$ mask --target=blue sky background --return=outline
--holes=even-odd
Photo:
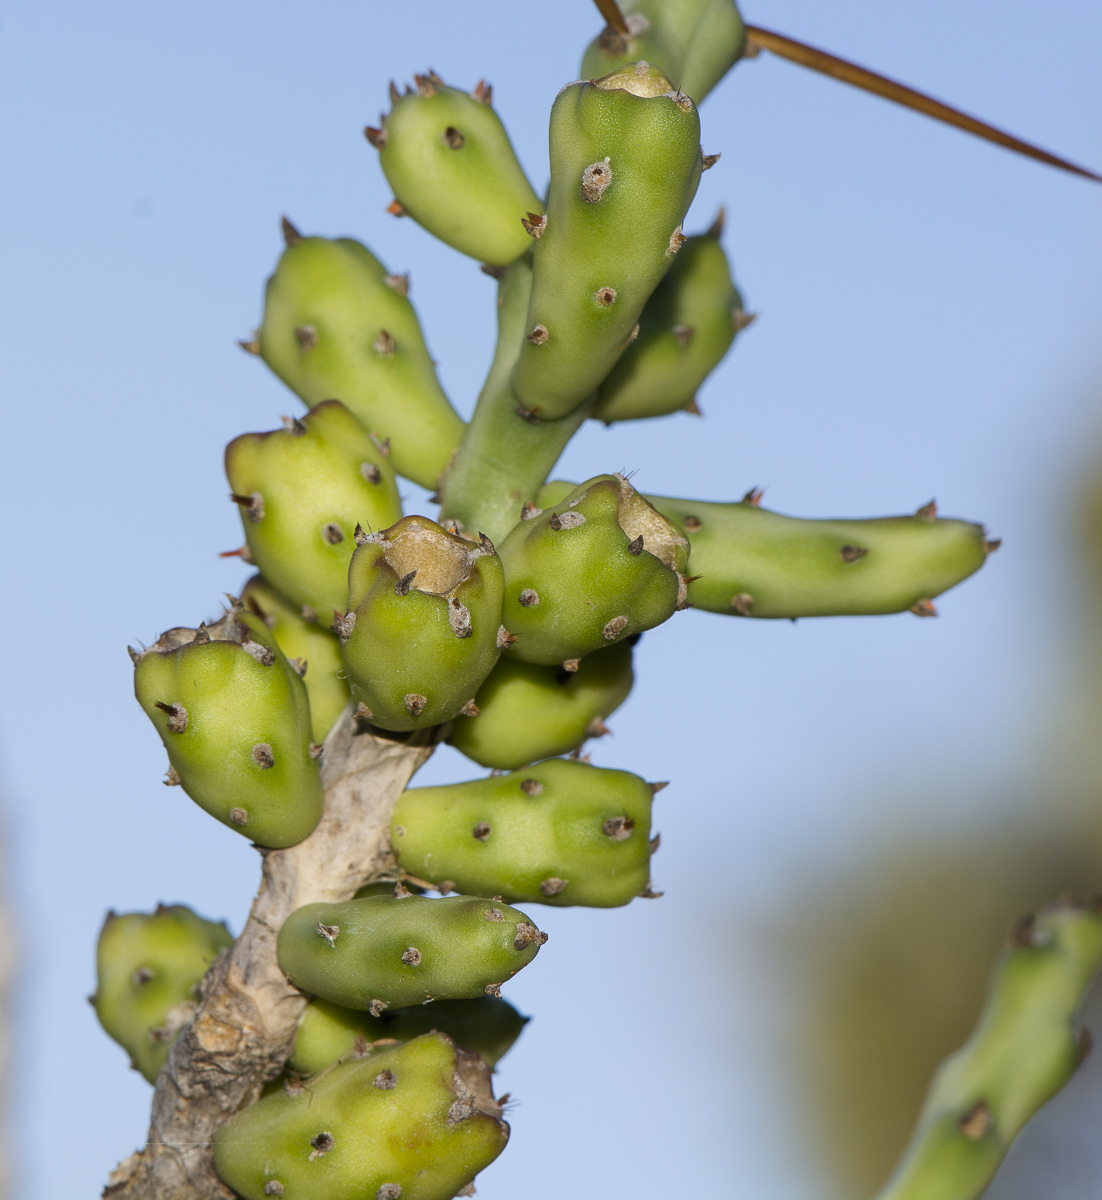
[[[513,1145],[478,1182],[481,1200],[690,1195],[826,1200],[833,1186],[815,1154],[814,1114],[797,1105],[803,1084],[778,1049],[799,1015],[789,963],[762,930],[811,888],[845,888],[892,842],[1010,823],[1049,786],[1036,746],[1076,667],[1079,606],[1068,520],[1078,484],[1101,451],[1097,414],[1102,382],[1102,191],[765,56],[739,66],[702,108],[705,149],[724,157],[704,178],[687,229],[705,228],[721,202],[730,209],[726,243],[749,307],[762,315],[700,395],[707,417],[584,430],[560,467],[571,478],[628,468],[643,490],[727,500],[764,485],[766,506],[810,517],[909,512],[935,495],[944,513],[982,520],[1006,543],[981,574],[940,602],[941,618],[746,623],[689,611],[642,641],[639,684],[593,761],[674,782],[656,801],[658,901],[610,912],[538,911],[552,941],[508,995],[536,1018],[501,1073],[515,1097]],[[493,284],[469,261],[383,211],[391,196],[361,131],[386,102],[386,84],[431,66],[458,86],[486,77],[537,191],[546,183],[546,111],[601,23],[584,0],[539,7],[506,2],[316,3],[0,3],[0,338],[5,396],[1,542],[5,688],[0,689],[0,752],[12,885],[23,949],[14,1107],[22,1198],[95,1195],[109,1168],[144,1139],[149,1092],[85,1004],[102,913],[182,900],[239,930],[258,877],[256,852],[162,783],[163,750],[132,698],[127,642],[212,615],[243,570],[216,554],[242,540],[220,466],[223,443],[300,408],[278,381],[234,344],[258,323],[262,283],[279,255],[281,212],[309,233],[362,237],[393,270],[405,270],[446,390],[469,413],[493,345]],[[1085,0],[877,3],[758,0],[746,17],[874,66],[1071,157],[1102,169],[1102,8]],[[1070,1154],[1088,1157],[1086,1084],[1068,1112]],[[440,752],[423,783],[477,775],[456,751]],[[1067,1184],[1066,1200],[1096,1196],[1089,1181]]]

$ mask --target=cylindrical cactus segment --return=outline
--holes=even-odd
[[[1028,1120],[1070,1080],[1090,1045],[1089,1035],[1072,1022],[1102,962],[1102,919],[1095,904],[1087,908],[1065,901],[1020,922],[994,971],[982,1017],[968,1042],[941,1065],[933,1081],[910,1146],[878,1200],[978,1200],[1015,1139]]]
[[[492,1069],[517,1040],[528,1020],[503,998],[487,995],[476,999],[435,1001],[431,1004],[384,1010],[378,1018],[365,1011],[346,1008],[321,999],[314,999],[306,1006],[297,1031],[289,1066],[299,1074],[312,1074],[347,1056],[362,1055],[371,1044],[384,1039],[405,1042],[434,1030],[447,1034],[459,1046],[480,1055]]]
[[[503,582],[501,563],[488,539],[472,542],[450,533],[426,517],[410,516],[378,534],[362,535],[349,570],[349,612],[334,624],[342,642],[342,655],[354,700],[364,707],[359,715],[384,729],[400,731],[431,726],[451,719],[470,703],[500,655]]]
[[[548,665],[570,663],[589,653],[657,625],[669,618],[683,600],[689,544],[683,534],[640,496],[623,476],[605,475],[581,484],[557,505],[520,522],[500,548],[506,583],[503,611],[504,626],[514,638],[508,652],[521,660]]]
[[[699,104],[743,54],[746,40],[745,27],[734,0],[622,0],[620,7],[626,18],[630,33],[623,35],[609,26],[590,44],[585,53],[580,73],[584,79],[600,76],[641,59],[653,64]]]
[[[588,738],[601,736],[607,731],[603,723],[625,700],[633,686],[632,647],[630,639],[606,649],[583,656],[576,670],[530,663],[505,655],[483,683],[475,698],[478,716],[458,716],[454,723],[449,742],[478,764],[497,769],[512,769],[574,750]]]
[[[501,1118],[502,1107],[493,1097],[491,1071],[478,1055],[460,1049],[443,1033],[431,1033],[399,1046],[380,1048],[362,1058],[338,1065],[306,1086],[286,1086],[231,1117],[216,1133],[213,1162],[220,1177],[243,1200],[268,1200],[275,1195],[300,1200],[451,1200],[505,1148],[510,1128]]]
[[[563,906],[614,907],[624,905],[649,888],[652,786],[629,772],[594,767],[578,761],[552,759],[509,774],[451,785],[410,789],[400,797],[391,822],[391,842],[403,868],[416,876],[478,895],[501,895],[509,900]]]
[[[92,1001],[98,1018],[105,1031],[129,1053],[132,1065],[152,1084],[182,1028],[190,1022],[197,1008],[200,982],[219,951],[232,945],[234,939],[224,924],[203,919],[184,905],[160,906],[152,913],[108,914],[100,934],[97,949],[97,986]]]
[[[376,1015],[388,1008],[422,1004],[431,999],[469,999],[498,994],[500,986],[530,962],[546,938],[524,914],[503,903],[467,896],[432,899],[398,890],[396,895],[366,897],[341,903],[314,903],[298,909],[286,920],[277,938],[278,964],[291,981],[302,990],[345,1007],[366,1010]]]
[[[693,607],[730,615],[769,618],[887,614],[911,610],[922,616],[936,615],[931,600],[978,570],[998,543],[987,539],[982,525],[936,517],[935,505],[926,505],[914,515],[860,520],[808,520],[789,517],[757,506],[757,492],[740,502],[718,503],[657,496],[648,497],[658,510],[685,530],[692,546],[688,600]]]
[[[168,631],[150,648],[135,653],[135,695],[164,742],[171,763],[168,782],[179,783],[197,804],[225,825],[262,846],[276,848],[291,846],[311,833],[321,816],[323,799],[318,764],[312,751],[310,708],[304,683],[277,645],[262,619],[237,607],[218,622],[195,629],[178,628]]]
[[[497,302],[498,337],[494,359],[457,454],[441,483],[442,517],[457,520],[463,528],[481,530],[494,540],[503,539],[515,525],[526,505],[530,504],[569,440],[589,414],[589,403],[584,403],[568,416],[554,421],[540,420],[518,403],[510,379],[524,340],[532,280],[531,252],[513,263],[500,274]]]
[[[315,744],[323,743],[329,731],[348,703],[350,690],[344,677],[338,638],[320,620],[307,620],[259,575],[254,575],[242,589],[241,600],[244,607],[265,622],[279,648],[304,681],[309,701],[312,737]]]
[[[428,488],[434,488],[462,435],[463,423],[449,403],[439,383],[414,308],[407,297],[408,277],[390,274],[366,247],[355,240],[306,237],[288,246],[266,286],[264,320],[257,333],[260,354],[274,373],[310,407],[334,397],[346,404],[366,431],[387,447],[394,471]]]
[[[591,416],[606,422],[662,416],[683,409],[693,401],[697,390],[724,357],[739,330],[748,322],[741,297],[732,280],[729,265],[717,236],[706,234],[689,238],[679,252],[672,267],[648,300],[640,319],[640,334],[622,355],[598,389],[598,399]]]
[[[579,82],[562,89],[553,105],[550,127],[551,182],[546,217],[535,224],[534,278],[525,339],[513,376],[515,394],[526,409],[543,419],[559,419],[574,410],[598,387],[635,335],[643,307],[685,240],[680,227],[696,190],[702,166],[699,121],[694,103],[644,62],[594,82]]]
[[[286,599],[328,625],[334,611],[346,610],[348,567],[354,549],[357,526],[372,531],[390,526],[401,517],[401,507],[391,465],[342,402],[331,400],[320,403],[303,417],[274,432],[244,434],[231,441],[225,451],[225,469],[253,560],[267,579]]]
[[[416,78],[417,90],[393,95],[393,105],[378,129],[368,128],[365,133],[379,151],[380,164],[398,202],[409,216],[452,248],[490,265],[505,266],[524,253],[531,241],[521,222],[529,213],[541,211],[541,204],[517,159],[504,126],[491,105],[491,92],[484,83],[472,94],[446,85],[433,72]]]

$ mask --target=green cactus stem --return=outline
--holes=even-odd
[[[358,1060],[340,1064],[306,1086],[286,1086],[232,1117],[217,1133],[213,1157],[219,1176],[243,1200],[267,1200],[277,1195],[296,1200],[450,1200],[503,1151],[510,1129],[501,1118],[502,1106],[493,1098],[491,1072],[479,1056],[460,1049],[443,1033],[430,1033],[400,1046],[383,1048]]]
[[[402,516],[392,467],[343,403],[331,399],[316,406],[301,419],[289,421],[283,430],[241,435],[230,442],[225,451],[226,474],[240,514],[251,558],[271,584],[309,619],[321,617],[326,626],[334,609],[344,612],[347,602],[348,566],[355,548],[354,533],[358,525],[370,531],[388,527]]]
[[[501,563],[488,538],[472,544],[423,517],[412,516],[377,534],[361,535],[349,572],[349,612],[335,622],[352,694],[363,718],[387,730],[403,731],[440,724],[473,703],[475,694],[497,661],[503,641],[501,621],[503,582]]]
[[[152,913],[107,914],[97,945],[97,992],[90,998],[103,1029],[129,1053],[131,1065],[153,1084],[181,1029],[192,1020],[198,1005],[199,983],[220,950],[230,948],[234,939],[225,925],[204,919],[184,905],[160,906]]]
[[[559,906],[616,907],[650,891],[651,823],[652,786],[629,772],[592,767],[582,762],[552,759],[510,774],[446,786],[408,789],[398,801],[391,824],[391,840],[403,868],[418,877],[470,893]]]
[[[640,59],[650,62],[699,105],[742,55],[746,42],[746,30],[734,0],[625,0],[619,6],[626,18],[628,33],[623,35],[609,25],[586,49],[581,68],[581,78],[594,78],[616,70]]]
[[[550,127],[551,181],[546,216],[535,221],[534,278],[523,344],[512,379],[516,395],[526,409],[545,420],[560,419],[576,409],[599,385],[636,334],[643,307],[685,240],[680,227],[696,190],[702,168],[699,121],[694,103],[643,62],[593,82],[579,82],[562,89],[553,106]]]
[[[506,580],[503,621],[513,639],[508,652],[525,661],[543,664],[565,664],[573,670],[582,656],[653,627],[668,619],[684,600],[688,545],[686,537],[638,494],[623,476],[605,475],[582,484],[548,510],[537,510],[513,530],[500,549]]]
[[[982,525],[937,517],[933,502],[911,516],[857,520],[804,520],[760,508],[756,491],[740,502],[716,503],[649,495],[648,499],[661,512],[684,529],[691,543],[689,602],[693,607],[730,615],[769,618],[886,614],[910,610],[921,616],[936,615],[933,599],[977,571],[999,543],[988,539]]]
[[[310,407],[335,397],[344,403],[381,446],[388,446],[392,466],[400,474],[432,490],[461,438],[464,424],[449,403],[439,383],[414,309],[408,298],[409,276],[392,275],[364,245],[352,239],[305,238],[285,221],[287,247],[266,287],[264,318],[255,338],[258,352],[275,374]]]
[[[347,704],[351,691],[344,677],[337,636],[316,621],[308,621],[259,575],[254,575],[242,589],[241,600],[244,607],[264,621],[279,648],[303,679],[309,700],[313,743],[321,744]]]
[[[994,972],[980,1021],[969,1042],[942,1064],[932,1084],[910,1146],[878,1200],[975,1200],[983,1193],[1019,1132],[1030,1118],[1068,1082],[1089,1049],[1089,1036],[1073,1024],[1078,1009],[1102,962],[1102,920],[1096,906],[1082,907],[1070,901],[1058,903],[1019,923]]]
[[[171,764],[166,782],[180,785],[199,806],[224,824],[262,846],[272,848],[292,846],[312,832],[321,816],[323,797],[315,748],[312,744],[309,702],[303,681],[276,644],[264,621],[235,604],[234,610],[212,625],[168,630],[152,647],[134,652],[136,697],[164,742]]]
[[[343,1007],[317,998],[306,1006],[299,1024],[289,1065],[294,1071],[304,1075],[312,1074],[347,1056],[362,1055],[368,1045],[383,1040],[405,1042],[435,1030],[446,1034],[459,1046],[480,1055],[491,1069],[511,1049],[529,1020],[502,998],[488,995],[474,999],[458,1000],[437,1000],[433,1004],[385,1010],[377,1018],[367,1012]]]
[[[607,423],[666,415],[691,406],[698,388],[726,355],[737,333],[754,319],[745,312],[742,297],[732,281],[728,260],[719,242],[723,219],[722,213],[708,233],[688,238],[673,264],[644,307],[637,339],[630,345],[601,384],[592,416]]]
[[[455,718],[449,742],[479,765],[508,770],[575,750],[587,739],[603,736],[607,731],[604,721],[625,701],[633,686],[632,639],[582,657],[576,671],[520,661],[504,655],[477,693],[474,702],[479,711],[475,718],[462,715]]]
[[[486,264],[503,267],[524,253],[530,242],[522,222],[528,213],[541,211],[541,204],[517,159],[504,126],[492,106],[492,89],[483,82],[471,94],[447,85],[433,72],[415,78],[416,90],[401,94],[391,85],[392,110],[381,118],[381,127],[365,129],[367,138],[378,150],[381,167],[403,212],[451,247]]]
[[[525,339],[532,282],[532,256],[529,252],[499,275],[497,307],[498,333],[495,356],[472,417],[455,458],[444,477],[441,486],[442,517],[457,521],[461,528],[481,531],[496,542],[504,538],[519,520],[526,504],[531,504],[567,444],[589,414],[592,400],[584,402],[572,413],[558,420],[542,420],[520,404],[512,388],[511,377]]]
[[[530,962],[546,939],[522,911],[470,895],[436,899],[414,895],[399,885],[392,896],[371,896],[340,903],[314,903],[294,911],[279,932],[277,948],[278,963],[291,982],[306,992],[338,1004],[378,1015],[387,1008],[422,1004],[433,999],[467,999],[499,994],[500,986]]]

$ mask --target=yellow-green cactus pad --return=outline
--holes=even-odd
[[[717,236],[706,234],[689,238],[642,311],[639,334],[601,384],[592,416],[608,423],[666,415],[687,407],[694,399],[697,389],[725,356],[739,330],[747,321],[742,299],[731,278],[728,262]]]
[[[289,1065],[300,1074],[312,1074],[349,1055],[363,1054],[368,1045],[386,1039],[405,1042],[432,1031],[444,1032],[459,1046],[479,1054],[491,1068],[506,1054],[520,1035],[528,1020],[504,999],[490,995],[468,1000],[437,1000],[431,1004],[384,1010],[378,1018],[365,1011],[346,1008],[321,999],[314,999],[307,1005],[299,1024]]]
[[[316,620],[307,620],[258,574],[246,583],[241,595],[242,605],[264,621],[280,649],[303,679],[309,699],[312,735],[315,743],[321,744],[349,701],[350,691],[344,678],[338,639],[330,629]]]
[[[532,223],[538,239],[534,252],[534,277],[524,343],[512,378],[516,396],[529,412],[541,419],[555,420],[575,410],[599,385],[636,334],[643,307],[685,240],[680,227],[696,190],[702,166],[699,122],[694,102],[644,62],[599,80],[572,84],[560,91],[552,109],[550,131],[551,181],[546,216]]]
[[[331,240],[294,234],[266,288],[264,319],[256,335],[259,352],[273,372],[310,407],[335,397],[352,411],[365,430],[389,447],[390,459],[396,472],[432,489],[463,434],[463,424],[442,391],[414,309],[408,298],[408,277],[390,274],[365,246],[350,238]]]
[[[625,700],[633,687],[632,645],[631,639],[606,649],[582,657],[576,671],[522,661],[505,655],[483,683],[475,698],[478,716],[456,716],[449,742],[475,762],[496,769],[512,769],[574,750],[588,738],[601,736],[607,731],[603,723]]]
[[[517,159],[504,126],[491,105],[491,89],[483,83],[471,94],[446,85],[431,71],[425,76],[415,76],[417,91],[392,92],[392,107],[378,128],[370,127],[364,132],[379,151],[382,168],[397,201],[408,215],[452,248],[490,265],[505,266],[524,253],[530,242],[521,221],[542,206]]]
[[[911,516],[857,520],[807,520],[790,517],[758,507],[756,492],[740,502],[716,503],[657,496],[648,497],[658,510],[684,529],[692,545],[688,599],[693,607],[730,615],[767,618],[886,614],[911,610],[924,617],[936,614],[932,599],[977,571],[999,542],[987,540],[982,524],[938,518],[933,503]]]
[[[562,906],[610,907],[624,905],[649,887],[652,786],[634,774],[554,758],[510,774],[452,785],[409,789],[399,799],[391,824],[391,840],[403,869],[443,886],[447,883],[463,892]]]
[[[385,528],[401,518],[401,507],[391,466],[343,403],[330,399],[278,431],[240,435],[228,444],[224,461],[233,499],[237,502],[251,557],[270,584],[311,619],[321,618],[327,626],[334,612],[346,609],[348,566],[355,548],[354,532],[358,526],[370,531]]]
[[[379,1013],[388,1008],[420,1004],[432,999],[472,999],[486,994],[496,995],[501,985],[531,961],[546,938],[523,913],[502,903],[469,896],[432,899],[398,890],[395,896],[372,896],[340,903],[314,903],[298,909],[286,920],[279,933],[277,951],[280,968],[301,990],[347,1007]]]
[[[451,719],[472,702],[477,691],[500,655],[503,582],[501,563],[488,539],[471,542],[449,532],[425,517],[411,516],[376,534],[361,536],[349,572],[349,612],[334,624],[340,635],[342,655],[353,696],[363,718],[387,730],[401,731],[432,726]]]
[[[100,934],[97,949],[97,986],[92,1001],[98,1018],[105,1031],[129,1053],[132,1065],[150,1082],[154,1082],[182,1028],[193,1018],[199,997],[199,984],[219,951],[232,945],[234,939],[224,924],[203,919],[184,905],[159,906],[154,913],[108,914]]]
[[[135,695],[164,742],[171,765],[167,782],[179,784],[196,803],[225,825],[262,846],[276,848],[293,845],[311,833],[321,816],[323,799],[318,765],[313,747],[309,703],[302,679],[280,650],[263,620],[239,607],[214,624],[168,630],[153,647],[135,652]]]
[[[684,600],[688,542],[681,532],[640,496],[623,476],[598,476],[574,489],[558,503],[521,521],[502,544],[500,553],[505,572],[504,625],[514,639],[508,652],[525,661],[544,664],[567,663],[572,670],[582,656],[655,626],[668,619]]]
[[[381,1200],[450,1200],[499,1155],[508,1141],[509,1127],[501,1118],[502,1107],[493,1097],[490,1070],[477,1055],[457,1048],[446,1035],[432,1032],[400,1046],[383,1048],[358,1060],[342,1063],[305,1086],[284,1086],[228,1120],[216,1134],[213,1159],[219,1176],[243,1200]]]

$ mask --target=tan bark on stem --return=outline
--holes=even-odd
[[[320,824],[306,840],[286,850],[263,851],[263,877],[246,926],[232,948],[218,957],[203,982],[203,996],[193,1022],[182,1032],[156,1082],[148,1144],[114,1169],[103,1195],[118,1200],[229,1200],[234,1194],[217,1180],[210,1150],[216,1131],[230,1116],[257,1099],[264,1083],[277,1075],[288,1057],[306,997],[289,983],[276,963],[276,934],[289,913],[310,902],[348,900],[362,884],[395,870],[387,836],[392,808],[413,773],[430,757],[438,730],[431,730],[404,741],[384,739],[361,729],[349,708],[327,737],[321,763],[326,806]]]

